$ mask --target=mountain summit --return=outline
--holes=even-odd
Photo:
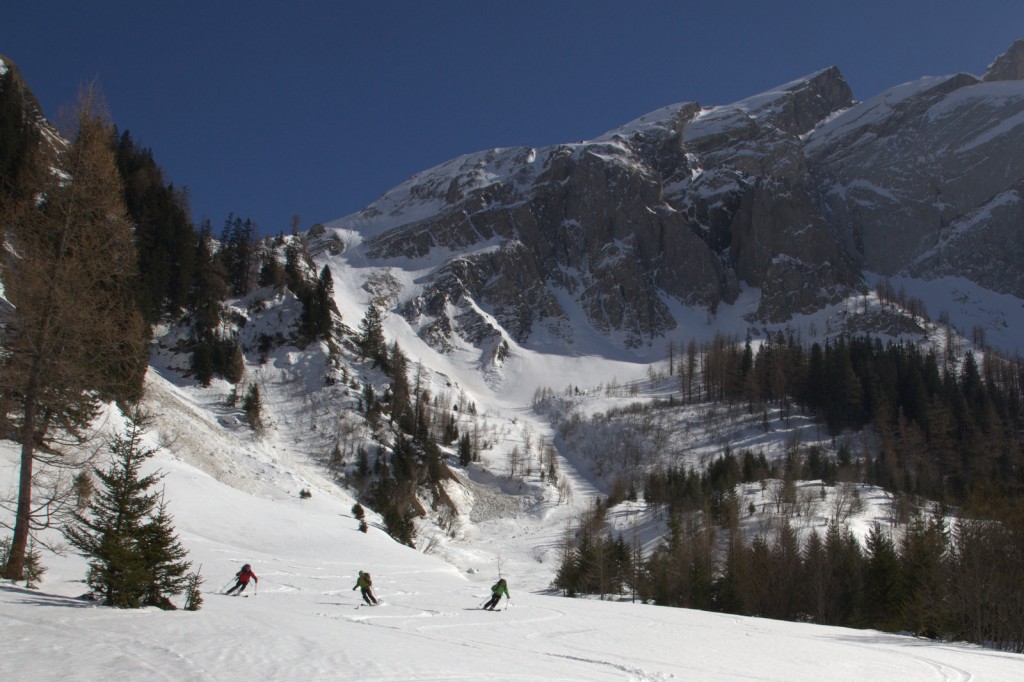
[[[664,107],[590,141],[539,148],[493,149],[463,156],[414,176],[361,211],[329,224],[338,248],[357,249],[361,261],[416,272],[415,286],[389,286],[389,299],[426,341],[441,350],[461,341],[494,346],[505,336],[521,343],[555,341],[571,348],[583,335],[595,333],[626,349],[647,346],[675,329],[686,310],[702,309],[711,315],[749,289],[758,295],[751,322],[779,323],[839,301],[864,286],[865,274],[962,277],[997,292],[1024,296],[1020,249],[1004,248],[1021,240],[1024,158],[1014,152],[1024,141],[1024,85],[1019,78],[1024,41],[996,60],[983,79],[966,74],[924,79],[892,88],[865,102],[856,102],[839,69],[831,67],[729,105],[707,107],[693,101]]]
[[[1024,80],[1024,40],[1019,40],[1014,42],[1007,51],[998,57],[988,68],[983,80],[987,81],[1014,80]]]

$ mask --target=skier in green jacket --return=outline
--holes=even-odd
[[[372,606],[378,603],[376,598],[372,591],[372,581],[369,573],[360,570],[359,573],[356,584],[352,589],[353,591],[358,588],[360,588],[362,597],[367,604]]]
[[[493,610],[500,600],[503,593],[506,598],[510,599],[506,581],[503,577],[491,587],[492,595],[490,599],[483,607],[484,609]]]

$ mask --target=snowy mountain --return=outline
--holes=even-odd
[[[245,424],[234,385],[217,378],[207,388],[191,377],[183,327],[158,329],[144,400],[155,419],[150,435],[174,520],[192,560],[207,579],[205,605],[199,613],[110,610],[82,600],[85,559],[45,552],[46,573],[40,591],[0,582],[0,620],[11,634],[0,640],[0,675],[5,679],[289,680],[294,679],[707,679],[849,680],[1018,679],[1020,656],[898,635],[657,607],[616,595],[613,601],[562,598],[550,588],[571,523],[607,493],[627,429],[606,430],[600,419],[637,403],[673,400],[679,380],[665,377],[666,342],[795,329],[814,341],[856,329],[936,344],[951,343],[948,330],[896,311],[863,288],[883,273],[967,330],[980,319],[995,344],[1016,349],[1024,332],[1021,298],[948,256],[1011,215],[1016,189],[995,187],[984,202],[965,189],[943,236],[951,249],[906,250],[906,263],[892,269],[878,263],[872,214],[899,178],[915,189],[928,164],[894,170],[899,145],[874,145],[881,129],[909,118],[898,133],[934,141],[962,107],[993,113],[956,149],[982,167],[989,157],[969,155],[993,140],[1011,146],[1016,83],[953,77],[903,86],[866,103],[855,103],[838,69],[827,69],[734,104],[712,108],[690,102],[666,107],[590,141],[541,149],[502,149],[470,154],[424,172],[388,192],[366,209],[303,235],[317,269],[330,269],[341,328],[349,340],[371,303],[381,307],[386,338],[400,345],[437,406],[483,443],[479,462],[457,467],[443,489],[456,514],[433,508],[418,521],[416,549],[392,541],[372,509],[363,534],[351,509],[361,492],[348,485],[359,447],[382,443],[360,412],[362,387],[384,393],[389,380],[343,338],[336,351],[324,343],[291,344],[301,305],[291,292],[266,286],[230,303],[230,319],[245,350],[244,384],[260,387],[266,429],[259,435]],[[755,448],[778,460],[792,443],[828,443],[829,435],[807,416],[753,415],[706,403],[635,421],[637,432],[653,433],[645,466],[667,461],[702,467],[727,444]],[[858,534],[893,514],[893,500],[877,489],[807,482],[800,491],[800,533],[822,527],[857,495],[863,504],[844,513]],[[614,508],[608,523],[646,552],[660,542],[667,520],[658,510],[628,502]],[[771,485],[742,487],[750,533],[777,523]],[[0,490],[11,498],[19,476],[16,445],[0,442]],[[242,599],[218,595],[246,561],[261,579]],[[497,614],[478,610],[498,575],[508,578],[512,597]],[[382,607],[362,607],[353,588],[358,570],[371,571]],[[535,408],[538,389],[563,397],[564,416]],[[559,484],[542,474],[544,452],[554,452]],[[110,406],[94,448],[121,418]],[[1012,71],[1012,50],[991,73]],[[54,528],[42,536],[60,542]]]
[[[782,324],[837,303],[882,276],[925,282],[954,279],[996,293],[1022,298],[1020,249],[1004,248],[1021,240],[1019,188],[1024,178],[1020,157],[1024,84],[1010,66],[1024,44],[1017,43],[983,76],[931,77],[895,87],[867,101],[856,103],[840,71],[833,67],[729,105],[678,104],[662,108],[591,141],[540,148],[495,149],[467,155],[415,175],[361,211],[326,225],[357,262],[415,271],[416,286],[392,289],[392,302],[426,342],[443,351],[463,341],[484,349],[506,337],[526,345],[553,341],[574,353],[594,333],[615,347],[641,350],[686,332],[686,310],[715,315],[723,305],[735,304],[744,290],[755,290],[755,308],[747,313],[750,325]],[[963,331],[974,323],[956,318],[948,303],[932,312],[950,311]]]

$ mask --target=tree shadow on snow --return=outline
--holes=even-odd
[[[51,594],[32,589],[24,588],[13,585],[0,585],[0,591],[9,594],[15,594],[21,596],[20,603],[39,606],[73,608],[93,608],[99,604],[87,595],[79,597],[70,597]]]

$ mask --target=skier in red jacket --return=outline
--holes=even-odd
[[[250,564],[246,563],[236,575],[237,583],[224,594],[230,595],[237,589],[238,591],[236,596],[241,594],[244,591],[248,584],[250,579],[254,580],[258,586],[258,578],[252,570]]]

